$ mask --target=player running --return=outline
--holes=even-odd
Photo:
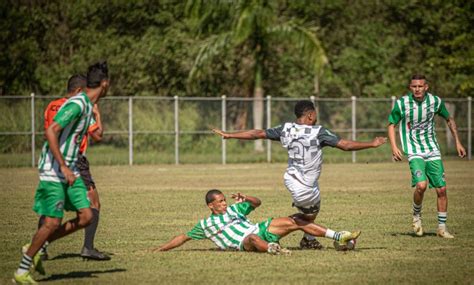
[[[361,142],[342,139],[334,133],[320,125],[316,125],[316,113],[314,105],[311,101],[303,100],[296,103],[294,111],[296,118],[296,122],[288,122],[274,128],[263,130],[258,129],[241,131],[231,133],[215,129],[212,130],[225,139],[238,139],[251,140],[262,139],[279,140],[284,148],[288,150],[288,166],[284,175],[284,182],[293,199],[293,206],[297,208],[300,212],[292,217],[298,217],[313,223],[320,210],[320,191],[318,181],[320,175],[323,158],[322,148],[328,146],[334,147],[346,151],[352,151],[378,147],[386,142],[386,138],[381,137],[377,137],[370,142]],[[313,235],[309,233],[305,233],[300,243],[301,249],[321,249],[322,245],[317,241]]]
[[[389,116],[388,135],[391,145],[393,159],[400,162],[403,156],[401,151],[397,146],[395,138],[395,126],[400,123],[399,132],[403,152],[407,155],[412,177],[412,185],[415,189],[413,197],[413,218],[412,225],[414,233],[418,236],[422,236],[424,232],[421,221],[421,212],[424,193],[428,186],[435,189],[437,194],[438,225],[437,236],[445,238],[455,238],[446,228],[448,198],[447,198],[444,168],[441,158],[440,148],[436,138],[434,116],[438,115],[444,118],[455,140],[458,154],[461,158],[466,157],[466,152],[460,141],[457,131],[456,123],[447,110],[444,103],[439,97],[427,92],[428,84],[424,75],[413,75],[409,86],[410,92],[397,100]]]
[[[166,251],[180,246],[190,240],[194,240],[209,239],[217,245],[220,249],[225,250],[229,249],[234,250],[262,252],[267,252],[271,254],[289,254],[290,250],[280,247],[279,240],[293,231],[300,230],[313,236],[332,238],[342,247],[350,240],[357,239],[361,231],[351,232],[346,231],[340,232],[336,232],[319,225],[309,222],[296,216],[290,217],[270,218],[263,222],[255,224],[248,220],[247,215],[251,213],[254,209],[260,206],[261,202],[258,198],[237,193],[231,195],[236,201],[236,203],[228,207],[226,199],[224,195],[220,190],[213,189],[208,191],[205,198],[207,206],[211,211],[211,216],[199,221],[192,230],[185,234],[179,235],[153,251]]]
[[[109,85],[107,62],[99,62],[89,67],[87,75],[87,90],[72,97],[63,105],[46,131],[47,140],[43,147],[38,166],[40,182],[36,190],[35,199],[33,210],[40,215],[45,215],[44,224],[38,229],[32,239],[31,244],[24,254],[18,268],[14,273],[13,281],[22,284],[27,283],[32,284],[36,283],[30,272],[31,264],[41,274],[45,274],[38,252],[46,241],[51,242],[85,227],[91,223],[93,216],[87,196],[87,189],[80,177],[79,171],[76,165],[80,144],[87,131],[92,119],[93,104],[97,103],[100,98],[106,96]],[[61,224],[65,210],[76,211],[77,217]]]
[[[84,244],[81,253],[82,258],[97,260],[110,260],[110,257],[94,248],[94,241],[99,221],[100,207],[100,202],[98,192],[94,181],[91,175],[88,161],[85,155],[88,146],[89,136],[97,142],[102,140],[103,130],[98,104],[94,104],[93,111],[93,117],[90,125],[80,145],[78,157],[76,165],[87,189],[87,195],[91,204],[93,216],[91,224],[85,228]],[[66,97],[55,100],[49,103],[44,113],[44,127],[46,131],[58,111],[61,107],[68,99],[81,92],[86,88],[86,78],[81,75],[74,75],[68,80],[67,93]],[[39,252],[43,260],[47,259],[46,244]],[[39,227],[44,223],[45,216],[41,216],[38,223]]]

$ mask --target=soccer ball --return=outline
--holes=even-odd
[[[336,250],[337,251],[343,251],[354,250],[356,245],[356,240],[350,240],[345,243],[347,244],[343,244],[341,245],[338,241],[334,241],[334,247]]]

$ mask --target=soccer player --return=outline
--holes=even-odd
[[[328,146],[334,147],[346,151],[360,150],[370,148],[375,148],[385,143],[387,138],[377,137],[370,142],[361,142],[342,139],[334,133],[320,125],[316,125],[316,113],[314,105],[311,101],[303,100],[296,103],[294,110],[296,117],[296,122],[287,122],[277,127],[264,130],[255,129],[235,132],[231,133],[215,129],[212,130],[225,139],[238,139],[249,140],[262,139],[279,140],[283,146],[288,152],[288,166],[284,175],[284,182],[293,199],[293,206],[297,208],[300,213],[294,214],[304,219],[313,223],[320,210],[320,191],[318,181],[320,175],[323,158],[322,148]],[[313,235],[309,233],[305,233],[300,243],[301,249],[321,249],[322,245],[317,241]]]
[[[400,162],[403,156],[402,151],[398,148],[395,138],[395,126],[400,123],[399,132],[403,153],[407,155],[412,177],[412,185],[415,189],[413,197],[413,218],[412,225],[414,233],[418,236],[423,236],[421,217],[422,204],[424,193],[428,186],[435,189],[437,194],[438,225],[437,236],[444,238],[455,238],[446,228],[448,198],[447,197],[445,175],[439,145],[436,138],[434,116],[438,115],[444,118],[455,140],[458,154],[461,158],[465,157],[466,152],[459,138],[455,121],[448,112],[443,101],[439,97],[427,92],[429,86],[424,75],[412,75],[409,87],[410,92],[397,100],[389,116],[388,135],[390,141],[393,159]]]
[[[91,224],[85,228],[84,244],[80,255],[84,258],[96,260],[110,260],[110,257],[94,248],[94,240],[99,221],[100,207],[100,202],[98,192],[94,181],[91,175],[88,161],[85,155],[88,146],[89,136],[96,142],[102,140],[103,130],[98,104],[94,104],[93,111],[93,118],[87,132],[84,136],[79,149],[78,159],[76,165],[88,191],[86,192],[92,207],[93,218]],[[54,117],[63,104],[71,97],[81,92],[86,88],[86,78],[81,75],[74,75],[68,80],[67,93],[66,97],[55,100],[50,103],[45,110],[44,115],[44,125],[45,131],[51,125]],[[40,250],[43,260],[47,258],[46,246]],[[39,227],[44,223],[45,216],[41,216],[39,222]]]
[[[287,249],[282,248],[279,244],[279,240],[290,233],[297,230],[303,231],[313,236],[326,237],[335,240],[340,247],[342,249],[349,240],[357,239],[361,231],[351,232],[346,231],[340,232],[336,232],[319,225],[309,222],[297,216],[290,217],[270,218],[263,222],[255,224],[248,220],[247,215],[251,213],[254,209],[260,206],[261,202],[258,198],[244,195],[240,193],[232,194],[232,198],[236,199],[236,203],[228,207],[226,198],[220,190],[212,189],[207,192],[205,199],[207,205],[211,212],[211,216],[201,220],[196,224],[192,230],[185,234],[178,235],[165,244],[155,249],[154,251],[166,251],[180,246],[190,240],[194,240],[209,239],[217,245],[222,250],[230,249],[246,251],[267,252],[271,254],[287,254],[291,252]]]
[[[33,263],[35,270],[42,274],[45,274],[40,257],[37,253],[46,241],[51,242],[85,227],[91,223],[93,216],[87,196],[87,190],[77,168],[76,163],[78,157],[79,145],[86,133],[92,119],[93,104],[98,102],[100,98],[106,96],[109,85],[107,62],[100,62],[89,66],[87,76],[87,87],[86,92],[82,92],[72,97],[63,105],[46,131],[47,140],[43,147],[38,166],[40,182],[36,190],[35,199],[33,210],[40,215],[45,215],[44,224],[38,229],[32,239],[31,244],[23,255],[19,267],[14,273],[14,281],[18,283],[35,283],[30,272],[30,268]],[[76,211],[77,217],[61,224],[64,210]]]

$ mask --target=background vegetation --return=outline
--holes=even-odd
[[[202,0],[176,1],[172,0],[154,1],[68,1],[2,0],[0,6],[0,131],[29,131],[29,101],[1,99],[5,95],[22,95],[26,98],[29,94],[63,96],[68,76],[77,73],[84,73],[88,65],[100,59],[108,59],[112,84],[109,96],[215,97],[225,94],[230,97],[257,98],[268,95],[275,97],[306,98],[312,95],[321,98],[387,98],[405,93],[408,79],[414,72],[427,74],[432,91],[444,98],[473,96],[474,86],[474,23],[473,19],[474,1],[424,1],[418,0],[372,1],[302,1],[264,0],[206,1]],[[152,105],[143,100],[135,110],[134,130],[155,131],[172,128],[172,104]],[[263,105],[256,101],[250,104],[243,102],[228,105],[228,129],[240,129],[263,126]],[[126,104],[109,106],[104,102],[105,145],[117,148],[127,147],[127,137],[106,131],[127,129]],[[205,106],[187,104],[184,108],[187,115],[180,118],[180,124],[193,131],[206,129],[210,121],[219,126],[219,119],[210,110],[219,112],[220,105],[207,102]],[[350,128],[350,110],[341,104],[327,104],[320,108],[321,122],[332,128]],[[390,108],[371,108],[372,104],[360,104],[358,108],[358,126],[370,128],[384,124]],[[28,136],[4,136],[0,137],[0,154],[21,154],[29,151]],[[173,137],[162,137],[161,142],[151,135],[141,134],[134,145],[140,150],[161,150],[168,147]],[[193,149],[196,136],[188,136],[181,141],[185,149]],[[215,148],[215,142],[204,142],[202,152]],[[40,105],[36,115],[39,123],[42,119],[42,109]],[[290,119],[292,108],[280,108]],[[38,136],[37,147],[42,145],[42,137]],[[262,144],[254,149],[261,152]],[[41,131],[41,122],[35,129]],[[465,111],[460,119],[465,121]]]

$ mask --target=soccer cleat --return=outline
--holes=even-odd
[[[38,284],[32,277],[30,272],[28,271],[22,274],[18,275],[17,275],[15,271],[14,276],[13,280],[12,278],[13,283],[18,284]]]
[[[270,243],[269,242],[267,251],[269,254],[276,255],[290,255],[291,253],[291,251],[285,248],[283,248],[277,243]]]
[[[453,235],[447,231],[447,229],[438,228],[437,231],[437,236],[440,237],[448,239],[453,239],[454,237],[454,235]]]
[[[348,231],[342,231],[341,234],[341,236],[338,242],[339,245],[342,246],[346,246],[346,245],[348,241],[357,239],[360,236],[361,232],[361,231],[350,232]]]
[[[44,275],[46,274],[45,270],[42,264],[42,261],[45,260],[44,257],[45,253],[47,256],[47,253],[43,252],[40,250],[33,258],[33,262],[32,266],[39,274]],[[25,254],[28,249],[30,245],[30,243],[26,243],[22,248],[22,253]]]
[[[323,247],[319,241],[315,239],[311,240],[310,240],[305,237],[303,237],[300,242],[300,248],[303,249],[314,249],[319,250],[323,249]]]
[[[416,236],[423,236],[423,230],[421,221],[421,217],[417,216],[414,216],[413,218],[413,222],[412,224],[413,230]]]
[[[83,259],[95,260],[100,261],[106,261],[111,259],[111,257],[101,252],[94,248],[95,249],[89,249],[85,247],[84,246],[81,252],[81,257],[83,257]]]

